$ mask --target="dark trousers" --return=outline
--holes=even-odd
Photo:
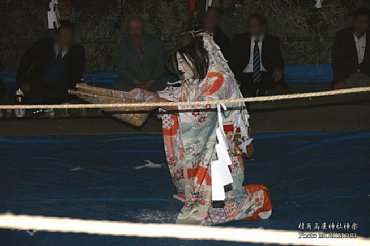
[[[275,82],[272,78],[272,73],[262,72],[262,80],[258,82],[254,82],[253,79],[253,73],[243,73],[238,76],[238,80],[241,86],[240,88],[242,93],[244,97],[253,97],[259,95],[264,95],[266,90],[278,87],[279,86],[279,82]]]

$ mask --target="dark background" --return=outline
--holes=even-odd
[[[167,48],[171,49],[175,35],[200,25],[199,19],[204,7],[199,4],[197,13],[189,13],[187,0],[68,0],[60,0],[60,10],[63,19],[70,19],[78,25],[80,30],[80,40],[86,48],[88,59],[88,71],[114,70],[116,66],[116,50],[117,44],[123,35],[122,27],[129,16],[136,14],[142,15],[147,22],[147,31],[161,37],[166,43]],[[225,15],[223,26],[225,31],[231,37],[236,33],[245,31],[246,18],[250,13],[258,12],[267,16],[270,22],[270,31],[282,39],[284,55],[288,63],[329,63],[332,41],[336,31],[347,26],[350,19],[350,14],[354,9],[363,5],[370,7],[370,0],[323,0],[323,8],[319,10],[314,8],[314,0],[236,0],[231,8],[222,8]],[[0,0],[0,23],[1,28],[0,37],[0,58],[7,71],[16,69],[20,56],[36,39],[46,33],[47,25],[47,14],[49,0]]]

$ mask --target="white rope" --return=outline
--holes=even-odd
[[[167,102],[135,103],[125,103],[103,104],[69,104],[39,105],[0,105],[0,109],[8,110],[15,109],[82,109],[101,109],[124,108],[132,108],[139,107],[143,108],[158,107],[185,106],[213,105],[236,103],[249,102],[257,102],[274,101],[287,100],[309,98],[340,95],[347,94],[370,92],[370,87],[360,87],[356,88],[317,92],[294,94],[272,96],[268,96],[247,98],[230,99],[209,101],[178,102]]]
[[[360,237],[351,239],[337,238],[305,238],[299,238],[299,231],[293,231],[268,230],[260,229],[251,229],[224,227],[206,227],[186,225],[162,224],[150,224],[88,220],[35,216],[4,214],[0,214],[0,228],[4,229],[42,231],[68,233],[79,233],[110,236],[142,237],[147,238],[173,238],[187,240],[206,240],[253,243],[289,245],[310,245],[343,246],[354,245],[361,246],[370,246],[370,239]]]

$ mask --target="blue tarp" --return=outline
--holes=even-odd
[[[0,163],[0,212],[10,211],[16,214],[24,214],[69,217],[88,219],[160,223],[173,222],[182,205],[171,197],[175,192],[166,166],[159,169],[146,169],[136,170],[135,167],[143,164],[146,159],[159,163],[165,163],[162,139],[160,135],[120,135],[116,136],[70,136],[48,137],[0,137],[1,156]],[[274,208],[271,219],[264,221],[238,221],[225,225],[240,227],[258,227],[278,229],[297,230],[299,223],[336,223],[357,223],[359,228],[355,231],[360,235],[370,236],[370,132],[356,133],[289,133],[257,134],[255,141],[256,152],[253,160],[247,163],[246,183],[261,183],[270,188]],[[95,236],[37,232],[32,236],[25,232],[0,231],[0,245],[48,246],[53,245],[86,245],[90,246],[115,245],[205,245],[200,242],[184,242],[166,239],[158,240],[129,238],[99,237]],[[222,242],[206,245],[229,245]]]
[[[285,73],[286,79],[289,84],[323,83],[327,84],[332,82],[332,73],[331,64],[288,64],[285,69]],[[111,71],[107,71],[105,72],[85,73],[84,78],[85,82],[93,85],[106,87],[112,85],[115,80],[119,79],[119,73]],[[8,88],[14,87],[16,74],[14,71],[5,71],[0,73],[0,78],[4,81]]]
[[[88,72],[83,75],[85,82],[96,86],[107,87],[111,86],[114,82],[116,80],[120,78],[119,73],[111,71],[106,71],[102,72]],[[2,71],[4,72],[0,72],[0,77],[8,88],[11,88],[15,86],[16,75],[16,71]]]
[[[330,84],[333,79],[333,75],[332,68],[330,64],[290,64],[285,67],[285,73],[286,79],[289,84],[307,84],[305,83],[314,84],[319,83]]]

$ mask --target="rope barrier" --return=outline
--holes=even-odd
[[[17,109],[51,109],[100,109],[129,108],[140,107],[144,108],[157,107],[185,106],[213,105],[214,105],[249,102],[257,102],[276,101],[298,99],[319,97],[340,95],[349,94],[359,93],[370,92],[370,87],[358,87],[360,88],[355,88],[335,90],[330,91],[316,92],[293,94],[283,95],[269,96],[246,98],[230,99],[207,101],[179,102],[159,102],[127,103],[99,104],[64,104],[42,105],[0,105],[0,109],[6,110]]]
[[[356,245],[361,246],[370,246],[370,239],[361,237],[355,238],[300,238],[300,232],[296,231],[288,231],[238,228],[224,227],[206,227],[186,225],[164,224],[150,224],[102,221],[49,217],[20,215],[6,214],[0,214],[0,228],[4,229],[19,230],[26,230],[67,233],[78,233],[109,236],[141,237],[148,238],[173,238],[185,240],[206,240],[236,242],[287,245],[305,245],[340,246]]]

